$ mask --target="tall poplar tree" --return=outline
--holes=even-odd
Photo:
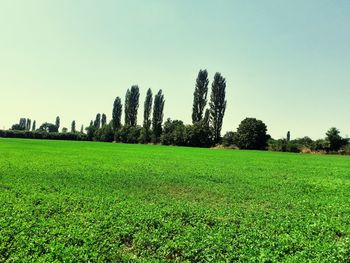
[[[101,124],[101,115],[99,112],[96,116],[94,123],[94,127],[98,129],[100,128]]]
[[[73,120],[71,126],[71,132],[74,133],[76,132],[76,124],[75,120]]]
[[[32,131],[35,131],[36,129],[36,120],[34,120],[32,126]]]
[[[153,97],[151,89],[149,88],[147,91],[147,92],[144,104],[144,115],[143,128],[146,128],[144,129],[149,130],[151,125],[151,119],[152,103]]]
[[[163,112],[165,100],[164,99],[164,95],[162,94],[162,90],[159,90],[154,99],[153,116],[152,122],[153,134],[155,138],[156,142],[158,142],[162,132]]]
[[[207,101],[208,86],[209,82],[208,78],[208,74],[207,70],[200,70],[197,77],[196,81],[195,90],[193,96],[192,118],[192,122],[195,123],[201,121],[203,117],[204,109],[206,105]]]
[[[210,122],[213,130],[214,142],[219,144],[220,140],[221,132],[223,121],[223,119],[226,107],[226,102],[225,97],[226,93],[225,88],[226,90],[226,81],[224,77],[219,73],[216,73],[212,85],[210,100],[209,107],[210,105]]]
[[[116,98],[113,105],[112,118],[113,128],[114,130],[118,130],[121,126],[121,119],[122,109],[122,105],[120,97],[116,97]]]
[[[60,118],[61,117],[57,116],[55,122],[55,124],[58,130],[60,127]]]
[[[104,127],[102,126],[106,125],[107,119],[106,115],[107,114],[103,113],[101,119],[101,126]]]
[[[128,126],[136,126],[137,124],[137,113],[139,105],[139,88],[137,85],[133,85],[130,90],[128,89],[126,94],[125,101],[125,125]]]

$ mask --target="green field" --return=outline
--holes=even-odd
[[[66,261],[104,261],[161,262],[166,261],[189,262],[280,261],[302,262],[307,261],[350,261],[350,158],[341,156],[309,155],[267,152],[207,149],[142,145],[36,140],[0,139],[0,261],[33,261],[37,262]]]

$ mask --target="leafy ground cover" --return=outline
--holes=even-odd
[[[0,139],[0,261],[31,261],[35,262],[72,261],[158,262],[171,261],[184,262],[281,261],[293,262],[316,261],[332,262],[350,261],[350,158],[345,156],[308,155],[287,153],[227,150],[141,145],[113,144],[104,143],[9,139]]]

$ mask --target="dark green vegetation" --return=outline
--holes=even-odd
[[[298,262],[313,261],[336,262],[350,260],[350,158],[344,156],[310,155],[271,152],[245,151],[233,151],[209,149],[79,142],[9,139],[0,139],[0,261],[20,261],[24,259],[35,262],[68,261],[113,261],[160,262],[167,261],[196,262],[267,261],[289,261]]]

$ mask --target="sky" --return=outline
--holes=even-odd
[[[136,83],[141,89],[138,123],[142,123],[143,103],[147,89],[151,88],[155,94],[161,88],[165,95],[164,118],[179,119],[190,124],[195,80],[200,69],[208,69],[210,86],[215,72],[220,72],[226,79],[226,93],[227,105],[222,132],[236,130],[240,122],[246,117],[254,117],[265,122],[271,135],[275,138],[284,137],[289,130],[292,138],[306,136],[322,138],[329,127],[337,127],[343,136],[350,135],[350,0],[297,0],[291,1],[269,0],[259,1],[189,0],[129,0],[125,1],[91,0],[0,0],[0,129],[8,128],[22,117],[36,120],[38,126],[45,121],[54,123],[56,116],[61,117],[61,127],[70,127],[72,120],[76,120],[78,128],[83,123],[85,127],[99,113],[106,113],[109,121],[114,98],[120,96],[123,102],[126,90]]]

